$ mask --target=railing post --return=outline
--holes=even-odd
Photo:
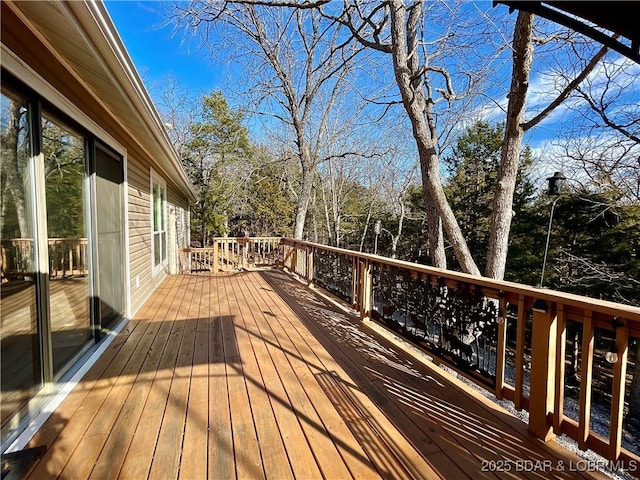
[[[218,240],[214,240],[213,245],[213,272],[216,273],[218,272],[219,258],[219,245]]]
[[[544,301],[536,300],[533,307],[532,343],[531,348],[531,373],[530,378],[529,431],[544,441],[550,440],[553,435],[552,423],[549,415],[553,410],[555,390],[555,376],[557,328],[555,306],[549,305]]]
[[[361,320],[366,321],[371,319],[372,305],[372,290],[373,284],[372,271],[372,267],[369,261],[367,259],[359,265],[360,271],[359,279],[360,285],[360,316]]]
[[[314,258],[313,257],[314,253],[313,251],[313,247],[307,247],[307,251],[306,266],[306,275],[307,285],[313,285],[313,277],[314,271],[313,262]]]
[[[498,399],[502,399],[505,380],[506,354],[507,332],[507,302],[502,296],[499,300],[498,328],[497,337],[497,343],[496,354],[497,358],[496,373],[496,389],[495,394]]]

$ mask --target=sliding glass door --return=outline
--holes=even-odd
[[[34,232],[34,196],[33,189],[34,167],[31,153],[27,103],[23,98],[3,89],[1,97],[0,128],[1,141],[0,174],[0,238],[1,286],[0,290],[1,380],[1,417],[3,428],[15,413],[24,407],[42,384],[42,371],[40,357],[40,342],[36,298],[36,266]],[[14,430],[17,418],[7,427]]]
[[[42,117],[42,149],[44,156],[44,166],[46,201],[49,269],[49,285],[48,294],[54,375],[87,344],[91,337],[91,324],[89,308],[90,293],[87,248],[88,243],[86,211],[86,155],[84,138],[56,120],[47,116]]]
[[[39,393],[44,385],[55,385],[99,337],[102,328],[110,326],[125,313],[124,196],[124,170],[122,157],[101,144],[72,120],[49,109],[42,111],[40,101],[35,95],[19,94],[20,89],[3,85],[1,96],[0,233],[0,280],[1,400],[2,446],[15,435],[21,421],[43,407]]]
[[[122,187],[124,179],[122,161],[120,157],[99,145],[96,149],[96,198],[98,270],[97,274],[100,316],[102,326],[108,326],[115,319],[123,315],[125,307],[124,296],[124,266],[123,243],[123,206]]]

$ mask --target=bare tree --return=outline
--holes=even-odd
[[[25,125],[26,111],[19,102],[9,101],[7,106],[1,132],[2,148],[0,167],[1,180],[0,189],[2,203],[0,215],[0,232],[3,232],[7,206],[11,201],[16,215],[19,233],[20,237],[28,237],[27,214],[23,189],[25,184],[24,177],[26,158],[24,154],[25,146],[25,140],[28,138]]]
[[[443,228],[464,270],[474,274],[480,274],[444,193],[439,170],[438,128],[435,104],[439,101],[451,102],[459,97],[448,70],[442,66],[431,62],[433,55],[429,52],[424,38],[425,6],[423,2],[416,2],[408,6],[402,1],[393,0],[378,5],[365,13],[359,4],[346,4],[343,13],[335,20],[349,27],[354,35],[362,44],[391,56],[395,79],[404,108],[410,120],[420,162],[428,223],[428,232],[431,260],[436,267],[446,268],[446,259],[444,251]],[[451,32],[445,32],[440,38],[432,41],[437,51]],[[437,76],[439,81],[434,81],[430,76]]]
[[[271,9],[252,4],[234,3],[191,2],[187,8],[178,6],[179,17],[191,27],[200,30],[208,40],[219,39],[212,48],[225,53],[243,65],[248,82],[247,91],[253,99],[256,113],[267,116],[286,126],[293,136],[294,141],[291,150],[299,160],[301,179],[298,193],[294,237],[302,238],[305,221],[316,175],[316,166],[326,158],[324,150],[333,118],[333,108],[345,97],[351,70],[361,46],[354,43],[345,42],[342,29],[327,28],[326,21],[317,11],[294,9]]]
[[[407,194],[410,187],[415,182],[415,176],[418,165],[418,161],[412,165],[409,165],[407,169],[403,169],[400,165],[394,164],[384,173],[386,180],[380,183],[388,207],[393,215],[395,222],[395,227],[393,232],[388,230],[391,237],[391,257],[396,259],[397,255],[398,245],[403,233],[404,223],[407,218]]]
[[[640,88],[640,66],[624,58],[614,57],[604,59],[586,80],[575,89],[567,107],[570,112],[575,114],[571,123],[563,122],[560,136],[554,144],[559,151],[568,168],[573,171],[573,177],[587,181],[597,190],[615,189],[620,193],[622,202],[633,203],[640,201],[640,110],[638,106],[638,92]]]
[[[533,27],[534,17],[531,13],[520,11],[515,22],[512,49],[513,54],[511,84],[509,91],[505,135],[502,149],[500,167],[494,200],[485,274],[489,277],[502,279],[505,272],[509,241],[509,235],[512,216],[513,199],[524,133],[538,124],[546,118],[570,96],[593,70],[608,50],[605,46],[599,50],[573,78],[566,78],[564,85],[556,97],[539,113],[529,120],[525,122],[526,103],[533,57]],[[538,39],[537,41],[546,43],[548,39]]]
[[[443,132],[452,132],[452,127],[443,123],[444,114],[455,103],[470,96],[479,86],[489,71],[493,52],[482,62],[473,63],[473,68],[449,68],[454,61],[474,54],[475,44],[469,35],[474,33],[476,42],[484,35],[477,24],[465,32],[460,17],[456,17],[454,5],[427,4],[421,1],[390,0],[378,3],[360,2],[344,2],[341,7],[324,1],[312,2],[287,2],[240,0],[236,2],[225,2],[225,8],[215,16],[220,19],[230,10],[254,9],[256,4],[280,8],[274,10],[286,12],[285,16],[295,16],[294,12],[317,12],[337,25],[332,32],[341,38],[340,49],[349,43],[350,38],[336,34],[346,28],[359,46],[389,56],[401,101],[410,123],[419,158],[427,218],[430,255],[434,266],[446,267],[443,230],[464,272],[480,275],[479,270],[444,192],[440,175],[440,153],[443,148]],[[553,100],[530,120],[525,119],[526,104],[533,54],[532,42],[549,43],[562,36],[553,35],[548,38],[533,38],[533,15],[522,12],[517,15],[511,48],[513,55],[513,66],[508,98],[505,138],[493,209],[486,275],[496,278],[504,277],[512,212],[513,195],[524,132],[543,121],[577,89],[606,53],[606,48],[602,48],[573,76],[569,78]],[[306,211],[308,183],[305,179],[306,164],[317,165],[317,159],[303,161],[307,144],[298,137],[298,150],[303,168],[303,186],[299,201],[299,215]]]

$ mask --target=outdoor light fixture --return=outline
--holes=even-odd
[[[561,172],[555,172],[553,176],[547,178],[548,184],[548,190],[547,194],[552,197],[555,197],[552,203],[546,241],[541,276],[539,287],[543,286],[548,251],[550,239],[550,235],[553,218],[555,207],[561,193],[562,188],[565,182],[566,178]]]
[[[606,352],[605,357],[606,361],[611,364],[613,364],[617,363],[618,359],[618,357],[617,352]]]
[[[532,307],[532,310],[539,313],[546,313],[547,311],[547,304],[544,300],[540,299],[536,299]]]
[[[378,238],[381,233],[382,229],[381,222],[380,220],[377,220],[374,226],[375,239],[374,244],[374,255],[377,255],[378,242]]]
[[[548,184],[548,192],[547,192],[549,196],[559,196],[566,179],[566,177],[560,172],[555,172],[553,176],[547,178]]]

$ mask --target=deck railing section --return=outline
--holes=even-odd
[[[640,421],[630,415],[633,406],[640,407],[640,369],[638,365],[640,342],[640,308],[502,281],[447,271],[396,260],[290,239],[283,239],[285,267],[310,282],[318,283],[353,305],[359,311],[362,319],[380,322],[423,349],[438,362],[445,363],[479,385],[494,392],[497,397],[512,400],[516,407],[529,411],[529,430],[544,440],[551,438],[553,433],[567,435],[577,441],[581,449],[590,448],[620,467],[640,470]]]
[[[59,278],[69,276],[83,276],[88,275],[87,253],[88,243],[88,238],[48,238],[49,252],[50,276],[53,278]]]
[[[179,251],[180,272],[207,272],[226,271],[247,268],[254,268],[277,265],[282,262],[282,253],[280,245],[280,237],[222,237],[213,239],[211,246],[204,248],[184,248]]]
[[[88,276],[87,252],[88,244],[88,238],[48,238],[49,266],[49,278],[62,278],[72,276]],[[0,255],[2,278],[8,278],[12,277],[19,278],[33,274],[35,268],[31,264],[34,246],[33,239],[25,238],[15,238],[0,241]]]

